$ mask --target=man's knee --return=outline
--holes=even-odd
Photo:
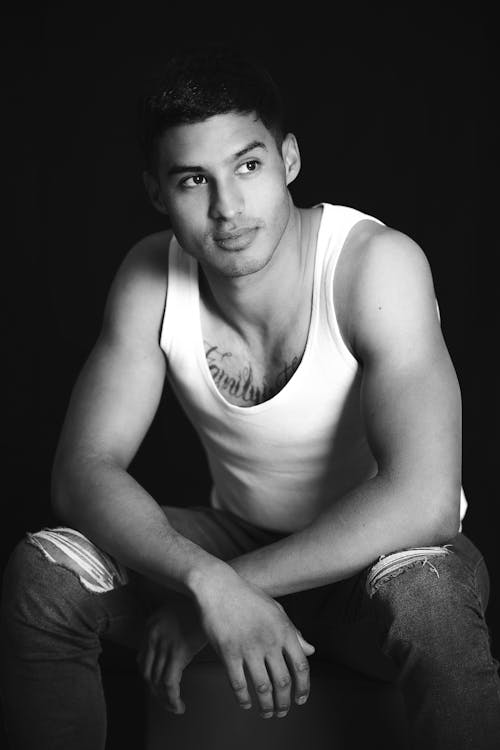
[[[378,619],[385,624],[392,636],[404,643],[418,645],[425,650],[443,653],[447,650],[445,646],[455,647],[470,631],[470,626],[484,625],[484,618],[479,598],[474,592],[473,576],[465,568],[450,544],[442,547],[431,547],[409,550],[388,555],[382,558],[369,570],[366,581],[366,590],[372,604],[381,615]]]
[[[65,527],[58,527],[51,529],[45,528],[35,533],[27,533],[26,542],[40,550],[45,560],[52,564],[63,567],[76,575],[84,589],[96,593],[104,593],[127,583],[128,577],[126,569],[104,551],[100,549],[81,533],[71,528]]]
[[[50,574],[46,574],[43,569],[48,562],[43,558],[41,552],[23,538],[12,550],[2,576],[1,611],[2,637],[9,631],[16,632],[20,625],[32,621],[34,612],[38,615],[52,605],[53,600],[61,594],[61,588]]]
[[[127,583],[127,571],[116,561],[97,547],[83,535],[75,530],[64,527],[58,527],[51,529],[46,528],[34,533],[28,533],[16,546],[12,552],[5,570],[3,580],[3,597],[10,599],[29,596],[38,588],[44,588],[44,595],[57,596],[64,580],[56,576],[63,569],[70,572],[73,579],[78,581],[78,586],[84,591],[96,593],[104,593]]]
[[[440,579],[439,562],[447,557],[450,553],[451,545],[440,546],[416,548],[397,552],[381,556],[368,572],[366,580],[366,592],[371,598],[392,580],[410,571],[424,573],[423,581],[428,573]]]

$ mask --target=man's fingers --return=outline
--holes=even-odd
[[[164,677],[164,673],[167,661],[167,653],[162,649],[157,649],[151,668],[151,684],[153,688],[157,690],[162,688]]]
[[[140,659],[140,665],[143,676],[146,682],[151,683],[151,677],[152,669],[154,661],[154,649],[148,644],[141,654]]]
[[[184,713],[185,707],[180,695],[180,685],[183,672],[183,666],[181,662],[173,656],[167,663],[159,687],[163,698],[167,701],[169,709],[177,713]]]
[[[298,638],[291,638],[285,650],[285,658],[294,682],[294,699],[296,703],[300,705],[306,702],[310,691],[310,670],[308,660],[301,646],[300,647]]]
[[[259,703],[260,712],[263,718],[272,718],[274,711],[274,705],[273,686],[271,678],[267,670],[265,662],[261,659],[248,659],[246,664],[249,675],[255,690],[256,696]]]
[[[291,698],[292,679],[288,668],[281,651],[279,651],[274,654],[266,658],[266,662],[269,674],[271,677],[273,685],[274,705],[274,710],[277,717],[282,718],[287,715],[290,708]]]
[[[241,708],[247,709],[251,708],[252,703],[242,662],[234,660],[229,660],[224,663],[230,684],[237,701]]]
[[[308,656],[312,655],[315,651],[315,647],[304,639],[301,632],[297,630],[296,632],[299,643],[303,650],[306,655]]]

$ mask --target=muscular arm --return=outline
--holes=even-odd
[[[53,507],[63,522],[76,528],[124,564],[165,586],[192,597],[188,628],[183,619],[184,606],[175,613],[171,601],[164,620],[155,623],[152,643],[146,631],[144,675],[149,680],[153,663],[155,678],[165,676],[168,699],[173,710],[183,711],[179,688],[183,668],[208,638],[222,660],[237,699],[244,708],[251,705],[246,673],[254,683],[261,710],[269,715],[290,705],[290,672],[293,676],[296,701],[306,700],[309,686],[306,657],[315,649],[302,640],[282,608],[272,598],[237,575],[233,569],[175,531],[154,499],[126,471],[156,412],[164,381],[165,363],[158,341],[165,295],[165,236],[135,248],[120,269],[110,294],[102,333],[74,389],[56,456],[53,475]]]
[[[156,502],[126,471],[149,427],[158,406],[164,382],[165,364],[158,340],[166,289],[166,258],[168,239],[164,234],[147,238],[131,251],[122,265],[110,291],[101,334],[74,388],[57,450],[53,473],[53,508],[63,522],[78,529],[98,545],[128,566],[159,582],[186,593],[191,574],[201,567],[218,569],[220,562],[174,531]]]
[[[274,544],[233,560],[231,564],[239,574],[273,596],[279,596],[343,579],[363,569],[383,554],[411,547],[443,544],[458,532],[461,462],[461,409],[458,383],[437,319],[433,285],[427,262],[420,248],[406,236],[392,230],[385,230],[373,237],[358,255],[346,296],[349,322],[348,340],[362,366],[361,407],[370,446],[378,465],[377,475],[341,498],[323,512],[306,528]]]

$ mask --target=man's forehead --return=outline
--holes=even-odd
[[[187,164],[201,164],[207,162],[221,162],[229,160],[252,143],[260,143],[267,147],[272,140],[272,136],[260,119],[254,113],[244,114],[230,112],[226,114],[216,115],[201,122],[189,124],[182,124],[169,128],[161,138],[159,144],[159,156],[168,168],[173,162],[181,162]]]

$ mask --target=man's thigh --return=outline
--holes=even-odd
[[[132,647],[138,645],[146,619],[158,605],[168,603],[170,596],[173,605],[177,596],[167,588],[151,581],[143,575],[125,567],[81,533],[73,528],[60,526],[28,533],[13,552],[8,568],[9,576],[4,576],[3,597],[4,606],[12,608],[20,595],[29,595],[34,600],[29,605],[34,611],[59,612],[66,606],[66,619],[84,622],[89,633]],[[180,533],[220,559],[230,559],[275,540],[276,535],[253,526],[229,513],[203,506],[188,508],[165,506],[164,511],[173,527]]]
[[[75,645],[83,648],[87,654],[98,649],[98,637],[108,638],[132,647],[136,646],[147,612],[142,599],[137,597],[130,584],[128,571],[109,555],[97,547],[84,535],[72,528],[59,526],[28,533],[13,549],[3,575],[2,588],[2,622],[20,648],[30,648],[39,641],[39,651],[47,653],[74,653]]]
[[[78,593],[86,608],[92,610],[99,625],[100,636],[113,638],[132,619],[139,621],[150,613],[160,601],[164,601],[169,594],[168,588],[152,582],[144,576],[125,567],[80,532],[72,528],[60,526],[28,533],[19,545],[13,557],[18,568],[35,563],[34,569],[44,579],[55,578],[51,589],[55,597],[65,591],[68,599],[70,587],[75,597]],[[230,559],[271,541],[273,535],[253,527],[227,513],[206,507],[181,508],[166,506],[163,509],[173,527],[179,532],[220,559]],[[20,580],[20,573],[16,572],[15,578]],[[30,578],[32,584],[35,577],[31,574]],[[74,606],[80,606],[75,598]]]
[[[488,597],[488,574],[481,554],[477,547],[461,532],[449,545],[404,550],[384,556],[353,577],[336,583],[283,597],[280,601],[293,622],[316,648],[316,655],[341,663],[376,678],[392,680],[397,676],[393,665],[383,653],[381,646],[384,635],[382,631],[380,614],[377,610],[376,592],[381,587],[405,574],[410,573],[403,586],[393,587],[408,591],[412,578],[439,575],[439,568],[446,568],[451,584],[459,591],[466,581],[473,581],[485,610]]]
[[[177,507],[173,506],[161,506],[170,523],[176,531],[219,559],[230,560],[258,548],[272,543],[283,536],[255,526],[231,513],[206,506]]]
[[[315,657],[346,666],[370,677],[385,680],[394,680],[396,676],[393,666],[383,654],[379,646],[376,619],[367,599],[365,586],[367,574],[366,570],[351,578],[321,587],[281,597],[278,601],[282,604],[291,620],[307,640],[315,646]]]
[[[176,531],[218,559],[228,561],[253,550],[272,543],[282,536],[249,523],[231,513],[206,506],[179,507],[175,506],[161,506],[169,522]],[[152,606],[168,601],[169,593],[167,589],[137,573],[129,572],[132,583],[148,596]]]

